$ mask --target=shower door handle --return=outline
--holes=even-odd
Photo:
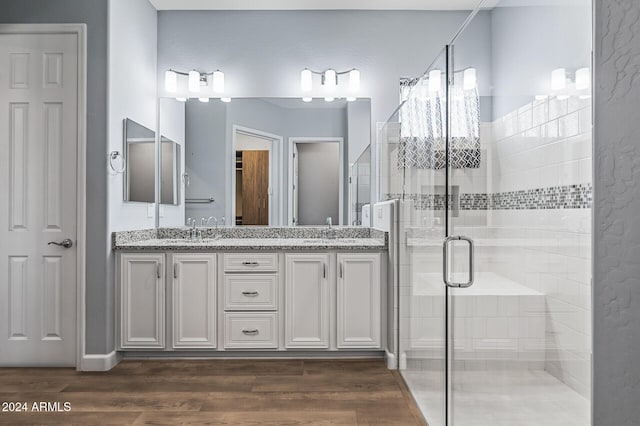
[[[463,236],[453,236],[445,239],[443,243],[443,281],[448,287],[459,288],[467,288],[474,284],[474,243],[471,238]],[[456,241],[466,241],[469,245],[469,278],[467,282],[458,283],[449,281],[449,260],[448,262],[449,247],[450,243]]]

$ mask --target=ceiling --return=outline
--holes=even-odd
[[[480,0],[149,0],[159,10],[472,10],[477,6]]]

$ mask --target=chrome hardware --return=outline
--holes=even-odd
[[[63,240],[60,242],[56,242],[54,241],[48,242],[47,246],[48,245],[54,245],[63,247],[69,249],[67,248],[71,248],[73,245],[73,241],[70,239],[68,238]]]
[[[259,330],[257,329],[243,329],[242,332],[243,334],[248,335],[255,335],[259,334]]]
[[[443,281],[448,287],[459,288],[467,288],[474,284],[474,244],[471,238],[463,236],[453,236],[445,239],[443,243]],[[449,273],[448,269],[449,265],[448,256],[448,249],[449,243],[455,241],[466,241],[469,245],[469,281],[462,283],[449,282]]]
[[[243,260],[242,265],[249,266],[256,266],[260,264],[256,261],[244,261]]]
[[[257,291],[244,291],[243,290],[242,295],[249,297],[255,297],[259,295],[259,292]]]
[[[120,151],[111,151],[109,154],[109,160],[108,158],[109,165],[112,171],[118,174],[122,173],[124,172],[126,168],[126,164],[124,159]],[[119,158],[121,162],[121,164],[119,168],[114,165],[114,161]]]
[[[161,277],[161,264],[159,263],[157,263],[157,278],[160,279]]]

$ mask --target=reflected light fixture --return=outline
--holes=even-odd
[[[467,68],[463,73],[463,90],[472,90],[476,88],[477,84],[477,80],[476,69],[474,68]]]
[[[329,69],[324,72],[322,80],[322,84],[326,87],[325,88],[328,92],[332,92],[336,89],[337,83],[337,75],[336,71],[332,69]]]
[[[567,85],[566,80],[566,68],[559,68],[552,71],[551,76],[551,89],[554,91],[562,90],[566,88]]]
[[[177,73],[172,70],[169,70],[165,71],[165,90],[170,93],[175,93],[177,90]]]
[[[589,68],[581,68],[576,70],[575,81],[576,90],[585,90],[589,89],[591,85],[591,81],[590,70]]]
[[[428,78],[428,84],[429,92],[439,92],[441,88],[441,71],[437,69],[436,69],[429,71]]]

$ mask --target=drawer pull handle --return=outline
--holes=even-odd
[[[256,261],[244,261],[243,260],[242,265],[249,266],[256,266],[260,264]]]
[[[242,295],[249,297],[255,297],[259,295],[259,292],[257,291],[244,291],[243,290]]]
[[[259,334],[259,330],[257,329],[243,329],[242,332],[243,334],[248,335],[255,335]]]

